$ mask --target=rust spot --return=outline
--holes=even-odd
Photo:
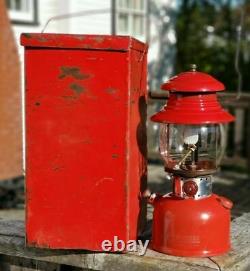
[[[73,95],[65,95],[60,97],[64,98],[62,99],[69,100],[76,100],[77,98],[77,96]]]
[[[39,36],[38,39],[40,42],[47,42],[47,38],[46,38],[43,36]]]
[[[28,33],[24,33],[23,36],[26,38],[32,38],[32,35]]]
[[[94,40],[98,43],[102,43],[104,41],[104,37],[102,36],[97,36],[93,38],[95,39]]]
[[[40,106],[40,102],[36,102],[35,105],[36,106]]]
[[[114,180],[114,179],[109,177],[105,177],[103,178],[98,180],[95,185],[98,186],[102,184],[104,182],[110,181],[113,182]]]
[[[118,89],[110,87],[106,89],[106,92],[110,94],[114,94],[118,91],[116,90]]]
[[[85,39],[85,36],[81,35],[79,35],[75,37],[77,38],[77,39],[81,41]]]
[[[131,100],[130,102],[131,104],[135,104],[135,100]]]
[[[74,78],[79,80],[83,80],[88,78],[91,76],[88,74],[84,74],[81,72],[79,67],[66,66],[62,66],[61,68],[61,72],[58,78],[61,79],[66,78],[64,77],[70,76]]]
[[[84,44],[82,47],[86,49],[91,49],[92,48],[91,45],[88,44]]]
[[[71,85],[70,83],[70,88],[77,94],[79,95],[80,94],[84,91],[84,88],[80,85],[76,83],[72,83]]]
[[[118,154],[112,154],[112,158],[117,159],[119,157]]]

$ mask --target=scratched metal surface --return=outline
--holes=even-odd
[[[116,235],[125,240],[135,239],[138,228],[137,220],[139,215],[146,215],[138,199],[140,188],[145,187],[146,163],[145,115],[146,99],[146,68],[146,56],[141,57],[146,46],[127,37],[122,39],[99,36],[84,37],[70,40],[69,36],[53,35],[28,36],[22,35],[22,42],[26,47],[25,53],[26,67],[26,154],[26,163],[27,243],[32,246],[56,248],[82,248],[96,250],[101,250],[101,242],[106,239],[111,239]],[[83,45],[85,41],[89,47],[92,41],[93,45],[89,49],[72,48],[72,44]],[[112,44],[112,49],[105,50],[107,44]],[[135,43],[141,49],[131,47]],[[96,45],[99,50],[92,50]],[[131,79],[136,73],[136,80]],[[44,47],[37,47],[37,43]],[[52,45],[60,46],[56,49]]]
[[[73,49],[102,50],[125,52],[129,51],[130,47],[137,51],[144,52],[145,50],[145,44],[135,39],[128,36],[120,36],[116,35],[115,38],[110,35],[81,35],[61,34],[29,33],[25,33],[21,35],[21,45],[28,45],[32,47],[41,48],[69,48]]]

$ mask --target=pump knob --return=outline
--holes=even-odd
[[[197,184],[193,181],[189,180],[191,181],[186,181],[183,185],[183,190],[187,196],[192,197],[194,197],[198,190],[198,188]]]

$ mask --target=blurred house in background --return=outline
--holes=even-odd
[[[1,154],[0,163],[0,180],[13,178],[22,175],[22,136],[21,127],[22,129],[21,120],[21,98],[20,63],[12,30],[5,8],[4,1],[0,1],[0,150]],[[0,186],[0,198],[2,195],[2,190]]]
[[[162,82],[167,80],[171,76],[187,69],[189,64],[194,63],[198,64],[198,70],[209,73],[225,83],[226,89],[232,92],[225,99],[226,106],[237,118],[236,122],[229,125],[227,157],[233,158],[229,164],[246,168],[250,168],[250,144],[248,139],[250,135],[250,115],[249,111],[250,103],[250,81],[248,77],[250,65],[249,51],[250,45],[250,23],[249,19],[250,7],[250,0],[221,0],[217,1],[181,0],[104,0],[100,1],[94,0],[4,0],[7,4],[19,51],[21,62],[23,57],[23,49],[19,44],[19,37],[21,32],[41,32],[47,21],[51,18],[55,17],[46,28],[45,32],[77,34],[106,34],[131,35],[142,41],[149,43],[148,64],[148,86],[151,91],[158,91]],[[158,126],[148,122],[148,135],[149,158],[159,159],[157,141]],[[155,101],[149,100],[148,115],[152,115],[165,101]],[[240,99],[234,99],[237,88],[244,92]],[[67,14],[78,15],[70,18]]]
[[[88,34],[103,34],[130,35],[144,42],[150,43],[149,58],[149,62],[154,66],[162,56],[160,40],[164,38],[169,43],[169,47],[175,43],[175,37],[174,26],[169,15],[165,13],[165,10],[173,10],[176,6],[176,1],[166,0],[156,0],[151,2],[147,0],[104,0],[100,1],[96,0],[5,0],[8,8],[9,14],[13,27],[21,59],[23,56],[22,52],[23,48],[19,44],[19,37],[22,32],[41,32],[46,23],[50,18],[62,15],[72,14],[72,17],[56,18],[49,23],[45,30],[48,33]],[[162,22],[171,23],[165,31],[164,37],[162,35]],[[168,74],[171,74],[173,69],[173,62],[168,62]],[[80,12],[84,12],[81,14],[76,14]]]
[[[173,72],[174,68],[175,46],[176,41],[175,34],[175,27],[174,12],[177,6],[177,2],[170,0],[156,0],[152,1],[146,0],[104,0],[100,1],[96,0],[4,0],[8,9],[8,13],[12,24],[21,63],[23,76],[23,48],[19,43],[20,34],[24,32],[41,32],[49,19],[54,18],[47,26],[44,32],[49,33],[90,34],[101,34],[130,35],[150,45],[148,54],[149,72],[149,87],[152,89],[157,89],[161,82],[161,75],[166,80]],[[149,115],[155,111],[157,105],[149,107]],[[149,139],[149,142],[156,142],[154,134]],[[151,129],[149,129],[151,135]]]
[[[119,34],[123,35],[132,34],[141,40],[145,40],[147,35],[146,23],[148,14],[148,6],[146,0],[135,0],[131,1],[121,0],[118,1],[106,0],[101,1],[93,0],[31,0],[6,0],[8,7],[10,17],[13,23],[16,35],[18,38],[21,32],[41,32],[47,20],[55,16],[86,11],[86,14],[79,14],[79,16],[52,21],[45,32],[79,34]]]

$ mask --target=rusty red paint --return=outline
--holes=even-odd
[[[23,34],[21,40],[25,46],[26,100],[26,179],[27,197],[26,222],[27,244],[31,246],[57,248],[77,248],[95,250],[101,250],[101,242],[105,239],[113,239],[114,235],[125,241],[136,238],[145,221],[145,201],[138,202],[138,193],[146,187],[146,76],[146,54],[141,62],[137,62],[145,50],[146,45],[128,37],[101,36],[98,43],[96,36],[63,35],[45,34]],[[40,37],[45,37],[44,42],[38,42]],[[84,49],[85,45],[95,50]],[[131,89],[141,89],[137,93]],[[107,47],[114,48],[107,51]],[[130,105],[130,100],[135,102]]]
[[[117,89],[110,87],[104,90],[106,91],[106,92],[110,94],[115,94],[117,91]]]
[[[84,87],[77,83],[71,83],[70,85],[70,89],[72,89],[77,95],[81,94],[84,90]]]
[[[81,80],[89,78],[90,76],[91,75],[82,73],[79,67],[66,66],[62,66],[61,68],[60,66],[61,71],[58,77],[60,79],[64,79],[66,77],[72,77],[76,79]]]
[[[97,42],[100,43],[105,41],[104,37],[102,36],[97,36],[93,39]]]
[[[141,42],[128,36],[115,36],[115,37],[107,35],[87,35],[53,34],[29,33],[25,33],[21,35],[21,41],[22,45],[27,46],[37,47],[56,48],[76,48],[83,49],[105,50],[114,51],[112,50],[121,51],[128,51],[132,48],[141,52],[145,52],[148,48]],[[139,59],[143,56],[139,55],[141,56],[137,56],[137,59]]]

